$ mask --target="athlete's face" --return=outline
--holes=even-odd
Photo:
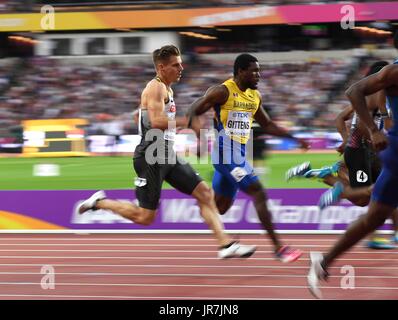
[[[260,68],[258,62],[251,62],[249,66],[246,70],[241,70],[241,77],[243,82],[248,88],[253,89],[257,89],[258,83],[260,79]]]
[[[180,56],[171,56],[168,60],[168,61],[163,64],[160,64],[161,70],[165,78],[170,82],[178,82],[182,76],[182,72],[184,69],[182,65],[182,60]]]

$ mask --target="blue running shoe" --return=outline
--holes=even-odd
[[[322,194],[318,203],[318,207],[322,210],[326,208],[326,207],[336,203],[340,201],[341,197],[342,192],[343,193],[344,189],[344,185],[340,182],[336,182],[333,187]]]
[[[326,166],[319,169],[314,169],[307,171],[304,175],[305,178],[315,178],[322,179],[329,175],[336,175],[340,167],[340,164],[337,168],[337,164],[335,164],[331,166]]]
[[[288,181],[293,178],[298,177],[304,177],[306,173],[310,170],[311,170],[311,166],[310,162],[305,162],[297,166],[293,167],[286,171],[285,177],[286,181]]]
[[[368,241],[366,245],[368,248],[375,249],[383,249],[385,250],[390,249],[394,249],[396,248],[388,239],[375,237]]]
[[[331,166],[331,169],[332,175],[337,176],[338,173],[342,165],[342,161],[337,161],[336,163]]]

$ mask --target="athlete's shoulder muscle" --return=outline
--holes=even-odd
[[[368,77],[364,79],[365,85],[364,83],[366,93],[374,93],[381,90],[386,89],[393,87],[398,88],[398,65],[390,65],[385,67],[380,71],[375,74]]]
[[[167,97],[167,90],[164,84],[154,79],[149,82],[146,87],[143,91],[141,98],[142,103],[141,104],[143,108],[151,109],[156,108],[163,108],[164,104],[164,101]]]
[[[215,104],[221,104],[225,103],[228,99],[229,95],[229,91],[227,87],[223,84],[219,84],[211,87],[206,91],[205,96],[207,102],[211,102]]]

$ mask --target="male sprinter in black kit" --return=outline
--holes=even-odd
[[[156,77],[149,82],[142,93],[139,115],[139,126],[142,139],[134,154],[134,168],[138,176],[135,183],[139,206],[129,202],[123,202],[107,199],[104,191],[98,191],[80,205],[78,210],[81,214],[89,210],[103,209],[112,211],[138,224],[149,225],[154,221],[160,198],[162,184],[164,180],[181,192],[191,195],[197,200],[200,211],[203,218],[213,232],[220,246],[218,258],[245,257],[250,257],[255,251],[257,247],[242,245],[233,240],[224,232],[223,225],[219,218],[218,211],[214,199],[214,192],[194,171],[190,165],[182,162],[176,155],[173,149],[176,127],[186,127],[188,123],[187,117],[176,117],[176,106],[173,99],[173,92],[171,88],[171,84],[180,80],[183,69],[181,55],[179,49],[171,44],[153,51],[153,60],[156,71]]]

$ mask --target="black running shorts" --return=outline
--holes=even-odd
[[[139,202],[140,207],[147,209],[154,210],[158,209],[162,186],[164,180],[180,192],[191,195],[198,184],[202,181],[201,177],[197,174],[189,164],[180,162],[178,158],[177,159],[176,164],[148,164],[145,159],[145,157],[138,157],[133,160],[134,168],[136,172],[137,176],[135,183],[136,189],[136,196]]]
[[[376,180],[380,173],[381,169],[381,164],[379,159],[376,153],[372,151],[369,147],[365,146],[358,148],[353,148],[346,146],[344,154],[344,159],[348,170],[350,182],[351,187],[354,188],[372,185]]]

